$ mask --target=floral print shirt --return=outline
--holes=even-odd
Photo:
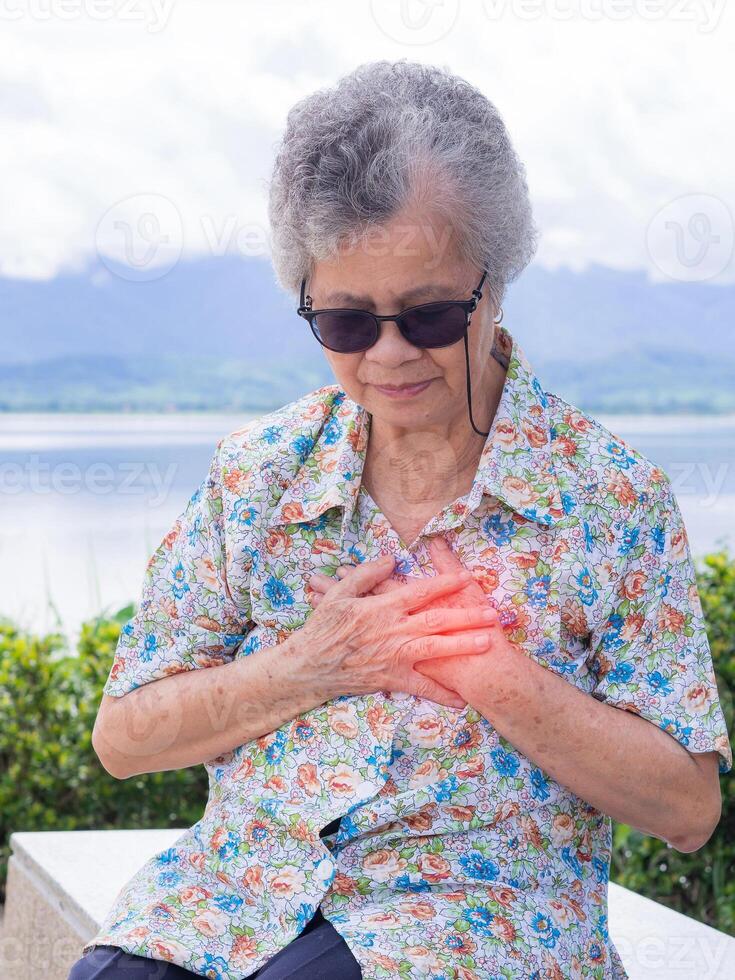
[[[502,396],[470,490],[433,517],[413,543],[403,542],[360,482],[372,416],[335,385],[327,385],[253,421],[219,441],[208,475],[149,561],[139,609],[122,632],[104,692],[115,697],[175,672],[208,668],[245,656],[262,656],[302,625],[313,610],[304,593],[309,574],[394,553],[398,578],[434,575],[426,538],[442,534],[500,612],[508,638],[528,656],[607,705],[639,714],[695,753],[717,750],[721,774],[732,767],[732,754],[720,702],[686,532],[669,480],[663,471],[592,418],[542,388],[518,344],[504,327],[495,355],[507,370]],[[627,976],[608,930],[607,897],[612,820],[562,785],[507,741],[475,708],[454,709],[400,691],[334,698],[265,735],[207,762],[210,796],[202,819],[145,864],[122,889],[96,935],[84,948],[107,943],[135,954],[172,962],[204,977],[237,980],[252,975],[301,931],[318,907],[347,942],[367,978],[494,980],[517,978],[623,978]],[[319,832],[341,816],[337,833]]]

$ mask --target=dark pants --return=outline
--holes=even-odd
[[[341,936],[318,910],[301,934],[279,951],[262,967],[249,976],[258,980],[284,980],[289,977],[304,980],[360,980],[362,973],[358,962]],[[94,947],[73,965],[68,980],[99,980],[111,978],[118,980],[190,980],[197,975],[177,965],[127,953],[116,947],[103,945]]]
[[[346,942],[317,908],[316,913],[298,936],[275,954],[268,962],[248,978],[254,980],[280,980],[297,977],[301,980],[361,980],[362,970]],[[101,945],[92,948],[72,965],[68,980],[169,980],[190,980],[198,975],[174,964],[128,953],[115,946]],[[322,829],[321,836],[331,833],[338,822],[334,822]]]

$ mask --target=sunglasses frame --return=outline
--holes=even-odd
[[[437,300],[416,306],[410,307],[395,315],[378,315],[369,311],[352,308],[336,308],[312,309],[312,296],[305,295],[306,279],[302,279],[300,300],[300,304],[296,311],[298,315],[307,320],[314,336],[321,345],[332,350],[318,335],[313,321],[318,314],[338,312],[357,313],[370,317],[374,323],[374,339],[367,345],[357,350],[348,352],[334,351],[338,353],[356,353],[365,351],[374,345],[379,339],[382,320],[395,322],[405,339],[412,343],[406,335],[402,320],[407,314],[422,310],[428,307],[454,305],[462,308],[466,317],[466,323],[462,334],[455,340],[448,343],[420,349],[434,349],[453,345],[461,340],[470,324],[472,315],[482,297],[482,287],[489,270],[485,268],[478,286],[472,290],[472,298],[468,300]]]

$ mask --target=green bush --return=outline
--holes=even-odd
[[[83,625],[76,655],[69,654],[62,635],[35,636],[22,633],[7,621],[0,621],[0,838],[0,902],[4,899],[10,832],[31,831],[129,828],[162,828],[193,825],[202,815],[208,794],[207,773],[203,766],[115,780],[101,766],[90,741],[92,730],[120,630],[134,611],[128,606],[111,619],[97,619]]]
[[[0,798],[0,886],[5,882],[9,833],[16,830],[60,830],[191,826],[201,817],[207,798],[207,774],[203,766],[116,780],[102,768],[91,745],[91,733],[120,630],[134,612],[130,606],[113,617],[83,624],[77,656],[67,653],[61,635],[34,636],[21,633],[9,623],[0,623]],[[690,854],[680,853],[662,841],[615,823],[611,880],[728,933],[735,935],[735,781],[731,772],[721,779],[723,810],[719,826],[706,846]],[[723,551],[704,557],[698,577],[722,704],[730,733],[733,729],[732,689],[735,683],[735,559]]]
[[[735,769],[720,777],[722,796],[722,816],[716,831],[705,846],[692,853],[680,853],[659,839],[645,835],[624,824],[615,824],[610,878],[617,883],[731,935],[735,935],[735,779]],[[733,691],[735,687],[735,559],[724,550],[704,557],[698,572],[698,584],[706,621],[720,697],[729,733],[733,733]]]

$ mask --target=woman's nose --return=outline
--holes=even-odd
[[[379,322],[379,334],[376,343],[363,354],[367,359],[384,364],[399,364],[407,360],[420,359],[423,353],[421,349],[411,344],[401,333],[397,323],[383,320]]]

